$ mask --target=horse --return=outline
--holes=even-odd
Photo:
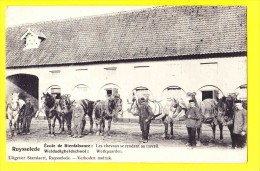
[[[171,127],[171,133],[173,129],[173,121],[175,120],[179,121],[180,119],[180,118],[184,117],[187,110],[187,106],[182,98],[177,98],[171,97],[164,106],[164,113],[169,116],[168,119],[168,123],[170,123]],[[168,126],[166,121],[165,124],[165,134],[166,134],[165,138],[167,139],[167,134]],[[173,135],[171,135],[170,138],[173,138]]]
[[[92,101],[85,99],[81,99],[83,100],[78,100],[73,102],[72,109],[72,113],[73,131],[73,136],[74,138],[78,138],[82,137],[84,129],[85,129],[86,121],[85,117],[88,116],[90,120],[90,129],[89,133],[91,134],[95,133],[93,131],[93,111],[94,101]]]
[[[235,101],[237,98],[236,94],[231,94],[227,96],[226,101],[226,107],[224,117],[223,124],[228,127],[228,130],[229,128],[232,144],[233,147],[234,145],[233,146],[234,141],[234,137],[233,132],[234,124],[233,122],[235,110],[236,110],[235,105]]]
[[[154,101],[147,99],[146,100],[152,109],[154,116],[152,119],[153,120],[162,120],[163,123],[165,127],[165,132],[164,130],[163,138],[167,139],[172,138],[173,138],[173,119],[168,115],[172,112],[173,114],[176,110],[175,108],[173,113],[172,108],[173,110],[172,106],[175,106],[175,103],[173,100],[172,103],[167,103],[164,107],[161,102],[157,101]],[[138,101],[138,97],[134,94],[133,95],[132,102],[133,102],[131,106],[127,111],[133,115],[135,116],[139,116],[138,106],[140,105]],[[168,135],[168,128],[170,124],[170,138]],[[174,104],[172,104],[173,102]]]
[[[6,112],[9,122],[9,134],[7,135],[11,136],[16,135],[21,133],[22,129],[22,120],[23,111],[25,103],[22,99],[19,99],[19,93],[12,93],[12,101],[6,105]]]
[[[96,127],[97,133],[96,131],[96,135],[98,135],[102,134],[102,136],[104,135],[105,123],[106,120],[108,120],[108,128],[107,132],[108,136],[110,136],[110,132],[112,119],[113,119],[117,120],[118,116],[122,110],[122,99],[118,96],[110,96],[106,101],[100,100],[96,101],[94,105],[93,113],[95,118]]]
[[[70,100],[70,95],[68,94],[66,94],[61,96],[60,100],[58,100],[58,104],[57,109],[61,122],[60,125],[61,123],[61,129],[59,133],[63,133],[65,129],[64,128],[64,123],[66,122],[67,127],[68,131],[68,135],[70,135],[72,131],[71,130],[72,113],[72,107],[73,101]]]
[[[226,107],[225,103],[225,99],[224,95],[222,98],[216,100],[214,99],[205,99],[202,101],[198,101],[195,97],[196,93],[187,93],[187,96],[194,100],[196,107],[198,107],[200,110],[202,115],[201,122],[205,124],[210,126],[212,129],[212,137],[210,141],[210,143],[215,143],[216,141],[215,136],[216,128],[217,124],[219,126],[220,134],[220,142],[223,142],[223,119],[225,112],[224,112]],[[200,141],[201,128],[197,128],[198,139],[199,143]]]
[[[54,96],[53,96],[47,92],[46,95],[44,92],[43,95],[41,98],[41,99],[43,102],[43,107],[48,123],[49,130],[48,134],[52,136],[55,136],[55,123],[56,119],[58,119],[61,124],[61,122],[61,118],[60,120],[59,114],[57,110],[57,107],[58,105],[56,101]],[[61,125],[60,123],[59,131],[61,129]]]

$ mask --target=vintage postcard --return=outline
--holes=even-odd
[[[248,162],[248,114],[248,93],[247,89],[248,71],[247,6],[208,6],[166,6],[10,6],[6,7],[5,50],[5,81],[6,159],[7,163],[18,162],[40,162],[131,163],[235,163],[244,164]]]

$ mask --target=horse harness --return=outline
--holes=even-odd
[[[18,110],[19,112],[20,108],[19,110],[20,107],[18,102],[16,102],[17,104],[16,108],[14,109],[10,103],[7,104],[9,108],[13,111],[17,111]]]

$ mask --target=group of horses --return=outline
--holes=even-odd
[[[107,100],[103,100],[93,101],[87,99],[75,100],[72,101],[69,94],[62,95],[60,99],[55,99],[55,97],[48,93],[43,93],[42,100],[43,104],[42,109],[43,109],[47,119],[48,120],[49,134],[53,136],[55,135],[55,121],[58,120],[60,126],[58,132],[63,134],[64,130],[64,124],[66,123],[69,135],[71,135],[76,138],[83,136],[83,132],[85,128],[86,122],[86,117],[88,117],[90,122],[90,128],[89,133],[92,134],[94,133],[93,128],[94,122],[95,120],[97,130],[97,134],[103,133],[104,135],[105,120],[108,120],[108,134],[110,134],[111,122],[113,118],[117,118],[117,116],[122,110],[122,99],[118,96],[110,96]],[[71,126],[73,122],[73,130]]]
[[[216,132],[216,128],[218,125],[220,132],[220,142],[223,142],[223,126],[227,126],[230,132],[231,139],[233,142],[233,121],[235,109],[235,102],[237,99],[237,94],[233,93],[229,94],[226,98],[224,95],[221,99],[206,99],[202,101],[196,99],[196,93],[187,93],[187,98],[183,99],[172,98],[166,101],[167,102],[152,101],[148,99],[147,101],[151,107],[154,113],[154,118],[152,119],[158,120],[162,120],[165,127],[163,137],[167,139],[173,138],[173,127],[174,121],[182,121],[186,112],[189,108],[189,100],[194,100],[195,104],[200,110],[201,118],[200,117],[201,124],[197,128],[196,133],[197,131],[197,137],[198,145],[200,145],[200,141],[201,129],[202,124],[206,124],[212,128],[212,138],[208,141],[211,143],[216,143],[216,137],[215,139]],[[133,103],[127,111],[131,113],[136,116],[139,115],[138,110],[137,100],[137,96],[133,98]],[[167,132],[170,124],[170,134]],[[244,102],[243,105],[246,109],[246,105]]]
[[[65,130],[64,126],[66,122],[68,135],[75,137],[82,137],[86,122],[86,117],[88,116],[90,125],[89,134],[94,134],[93,128],[94,122],[96,125],[96,135],[104,135],[105,120],[108,120],[108,129],[107,134],[110,135],[111,121],[117,119],[119,114],[123,115],[122,104],[122,99],[118,96],[112,96],[105,100],[92,101],[87,99],[77,100],[71,100],[69,94],[62,95],[60,99],[56,99],[53,95],[44,92],[42,98],[41,96],[42,105],[40,109],[44,112],[48,121],[49,135],[54,136],[55,134],[55,123],[57,119],[59,122],[59,128],[58,133],[63,133]],[[234,102],[236,99],[236,95],[234,94],[218,99],[207,99],[200,101],[195,97],[196,93],[187,93],[187,99],[182,99],[172,98],[164,102],[147,100],[153,111],[154,115],[153,119],[163,121],[165,128],[163,136],[165,139],[173,138],[173,126],[174,120],[179,121],[185,114],[189,107],[188,100],[194,100],[196,105],[201,110],[201,122],[212,127],[212,137],[211,142],[215,143],[215,137],[216,127],[219,126],[220,132],[220,141],[223,141],[223,126],[227,126],[230,131],[231,138],[232,140],[233,123],[232,121],[235,110],[235,106]],[[7,104],[7,113],[10,125],[10,135],[14,134],[15,130],[19,132],[20,116],[22,116],[20,109],[25,105],[24,101],[13,95],[12,102]],[[133,95],[131,106],[126,110],[135,116],[139,115],[138,108],[138,96]],[[197,127],[198,142],[200,142],[201,127]],[[170,126],[170,135],[168,132],[169,124]]]

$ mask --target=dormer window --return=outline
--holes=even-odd
[[[41,42],[45,39],[46,39],[46,36],[42,33],[37,31],[30,28],[28,28],[26,32],[21,38],[21,40],[25,40],[25,46],[23,50],[31,49],[36,48],[38,48]]]

